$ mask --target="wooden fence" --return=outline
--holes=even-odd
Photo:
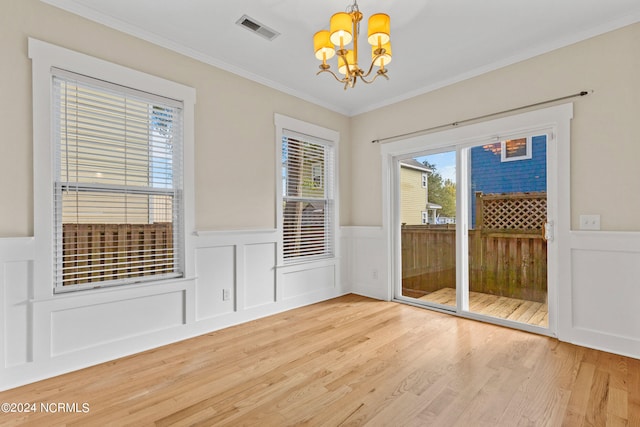
[[[456,288],[456,230],[447,226],[421,225],[403,226],[401,235],[402,279],[403,295],[414,297],[419,297],[445,287]]]
[[[172,223],[156,223],[152,224],[63,224],[63,264],[62,272],[64,285],[70,285],[93,282],[113,280],[156,274],[169,273],[174,270],[173,237]]]
[[[506,195],[476,195],[476,228],[469,231],[469,289],[472,291],[545,303],[547,292],[547,246],[542,236],[542,225],[546,217],[546,193],[518,193]],[[456,280],[455,258],[456,254],[455,226],[426,225],[404,226],[401,231],[402,251],[403,295],[419,297],[445,287],[455,288]]]

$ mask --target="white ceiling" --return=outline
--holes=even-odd
[[[327,73],[316,77],[319,63],[313,55],[312,38],[316,31],[327,28],[332,13],[345,10],[352,0],[41,0],[53,5],[203,61],[347,115],[354,115],[404,99],[636,22],[640,21],[640,0],[359,0],[358,5],[365,16],[360,37],[361,57],[366,50],[366,21],[371,14],[380,12],[390,14],[393,60],[388,68],[390,80],[379,79],[370,85],[359,84],[347,91]],[[269,41],[234,23],[244,14],[281,33],[275,40]]]

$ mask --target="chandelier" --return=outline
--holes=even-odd
[[[371,46],[371,62],[366,72],[358,64],[358,46],[359,24],[364,15],[359,11],[357,0],[354,0],[353,4],[347,7],[346,12],[340,12],[333,15],[330,20],[330,30],[320,30],[313,36],[315,57],[322,62],[316,75],[326,72],[330,74],[344,85],[345,90],[349,87],[354,87],[358,78],[369,85],[379,76],[383,76],[388,80],[386,65],[391,61],[390,28],[390,17],[386,14],[375,14],[370,17],[368,23],[368,42]],[[338,72],[344,76],[340,77],[331,70],[327,61],[337,54],[338,58]],[[369,79],[374,67],[378,67],[377,72]],[[345,48],[353,41],[352,49]]]

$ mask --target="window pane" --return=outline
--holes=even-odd
[[[326,208],[327,202],[323,201],[284,201],[284,257],[287,258],[326,254],[327,248],[327,237],[325,231],[326,223],[327,225]]]
[[[126,194],[115,192],[77,191],[62,190],[62,223],[79,223],[88,224],[92,223],[115,224],[127,223],[132,224],[152,224],[156,222],[171,222],[173,215],[173,195]]]
[[[76,80],[66,75],[54,77],[54,102],[56,151],[58,162],[55,199],[57,248],[55,265],[57,286],[132,282],[148,276],[153,278],[182,275],[180,252],[173,244],[180,242],[181,171],[175,167],[181,165],[181,109],[174,106],[162,105],[155,96],[151,99],[131,94],[131,90],[102,82],[93,86],[91,78],[81,77]]]
[[[60,164],[61,180],[69,182],[98,183],[116,185],[145,186],[149,185],[170,187],[172,178],[172,137],[173,117],[176,112],[174,108],[154,106],[135,100],[109,94],[68,82],[60,82],[61,107],[59,114]]]
[[[62,275],[61,280],[63,286],[110,281],[134,280],[139,277],[174,273],[173,224],[169,222],[152,224],[78,224],[68,223],[63,225]]]
[[[509,140],[505,141],[505,157],[508,158],[518,157],[522,157],[527,155],[527,138],[519,138],[521,139]]]
[[[331,219],[333,215],[332,189],[333,181],[332,177],[333,165],[332,148],[327,146],[297,139],[285,137],[282,144],[283,214],[283,257],[290,260],[305,257],[327,257],[333,255],[333,225]]]
[[[325,166],[325,148],[321,145],[294,140],[289,138],[287,143],[283,144],[284,180],[284,197],[292,197],[325,198],[324,180]]]

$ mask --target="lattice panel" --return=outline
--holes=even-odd
[[[483,229],[516,230],[541,230],[544,223],[547,217],[547,202],[546,197],[522,195],[522,196],[514,195],[512,198],[503,196],[495,199],[483,197]]]

